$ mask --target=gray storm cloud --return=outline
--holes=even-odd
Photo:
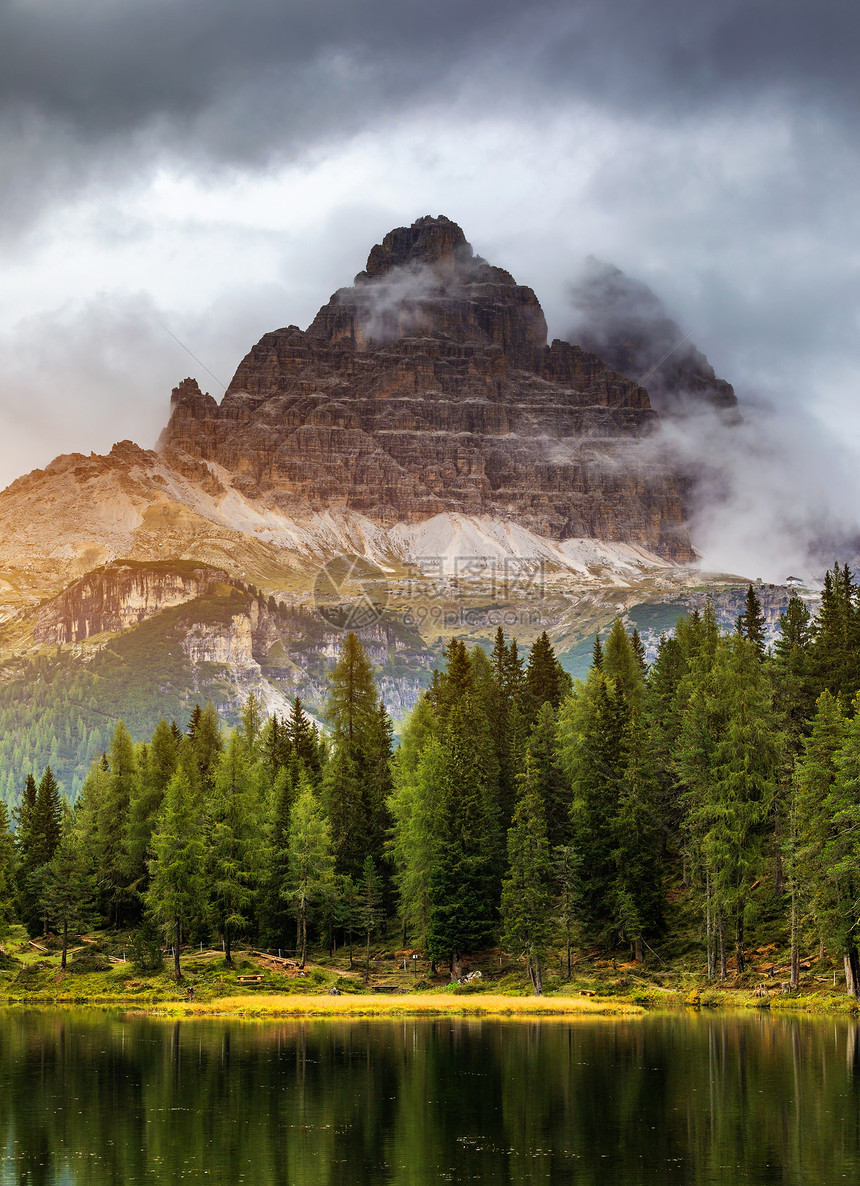
[[[860,10],[839,0],[810,5],[793,0],[725,1],[694,5],[674,0],[621,0],[609,6],[592,0],[547,0],[524,8],[508,0],[402,5],[389,0],[274,4],[267,0],[116,0],[53,6],[41,0],[5,0],[0,7],[0,142],[15,168],[6,170],[6,217],[24,223],[40,205],[119,169],[145,168],[164,154],[180,156],[198,167],[266,168],[324,139],[350,136],[374,121],[455,98],[477,113],[491,100],[495,109],[521,113],[531,102],[582,99],[610,110],[677,119],[716,105],[736,109],[764,94],[852,127],[860,93],[854,48],[860,37]]]

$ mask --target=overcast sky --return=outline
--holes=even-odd
[[[650,0],[435,3],[253,0],[110,0],[0,0],[0,264],[1,484],[65,451],[103,451],[125,436],[151,447],[167,416],[170,389],[188,373],[219,398],[242,356],[265,331],[290,323],[305,327],[330,294],[362,268],[369,248],[391,228],[439,212],[459,222],[477,251],[536,289],[554,336],[567,336],[571,325],[565,287],[591,252],[649,284],[747,405],[770,403],[775,411],[756,423],[768,478],[736,493],[753,557],[771,523],[755,511],[795,498],[840,529],[858,518],[860,253],[858,144],[860,9],[846,0],[810,4],[789,0]],[[747,552],[730,555],[732,531],[712,539],[703,520],[706,547],[721,564],[746,562]],[[784,547],[772,564],[791,561]]]

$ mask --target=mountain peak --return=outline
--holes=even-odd
[[[415,221],[411,226],[396,228],[386,234],[382,242],[371,249],[365,271],[356,277],[357,284],[365,280],[374,280],[386,275],[393,269],[413,266],[437,268],[450,273],[473,259],[473,251],[462,230],[458,225],[443,215],[435,216],[426,215]]]
[[[644,388],[623,378],[598,358],[564,342],[547,343],[547,325],[536,293],[474,253],[461,228],[445,216],[426,216],[389,232],[369,253],[367,269],[328,300],[305,333],[293,326],[266,334],[241,363],[220,405],[186,381],[175,392],[172,415],[161,442],[165,460],[176,466],[215,462],[240,494],[295,515],[345,508],[362,514],[384,527],[421,523],[439,515],[491,516],[553,540],[589,537],[638,543],[664,556],[684,561],[691,558],[678,485],[670,467],[656,462],[655,417]]]

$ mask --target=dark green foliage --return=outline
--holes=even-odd
[[[834,695],[842,695],[845,705],[849,704],[860,686],[860,613],[858,609],[858,591],[848,566],[835,566],[826,576],[819,612],[811,630],[812,638],[809,654],[810,676],[813,690],[816,696],[826,689]]]
[[[491,794],[493,767],[492,743],[485,722],[479,716],[466,693],[450,709],[444,737],[439,778],[438,844],[429,878],[429,910],[428,947],[433,960],[450,960],[456,976],[462,954],[473,951],[488,943],[494,930],[495,900],[495,856],[499,846]]]
[[[552,936],[551,914],[550,910],[552,870],[542,795],[531,759],[527,757],[525,770],[521,780],[521,793],[507,838],[508,872],[502,884],[501,905],[502,941],[515,955],[525,956],[535,995],[542,995],[542,964]]]
[[[792,748],[796,748],[814,710],[814,699],[810,652],[811,632],[811,616],[807,607],[799,598],[793,596],[787,609],[780,617],[780,635],[772,649],[773,661],[772,666],[775,694],[775,705],[782,717]]]
[[[47,930],[46,894],[49,881],[49,864],[59,844],[62,828],[62,808],[58,786],[51,770],[47,766],[37,787],[32,775],[27,776],[20,808],[17,814],[17,829],[16,840],[19,856],[17,867],[18,891],[18,914],[32,936]]]
[[[260,814],[257,808],[251,764],[248,759],[248,746],[253,746],[255,738],[247,729],[244,734],[235,734],[216,766],[211,794],[207,798],[206,823],[206,892],[216,925],[224,943],[225,962],[232,963],[232,941],[249,925],[252,891],[261,839],[258,829]]]
[[[162,931],[150,915],[146,915],[133,933],[131,943],[131,956],[134,969],[139,973],[154,973],[162,970],[164,961],[162,946]]]
[[[174,975],[177,980],[181,979],[180,946],[184,929],[201,912],[205,898],[204,862],[206,852],[203,838],[201,805],[186,774],[180,770],[170,779],[152,838],[152,857],[150,863],[150,881],[145,898],[147,909],[161,925],[166,939],[174,945]]]
[[[15,909],[15,853],[14,842],[11,832],[9,814],[4,802],[0,801],[0,938],[6,933],[9,924],[14,917]]]
[[[454,638],[446,648],[446,663],[407,721],[397,753],[369,660],[357,636],[348,635],[334,670],[328,710],[332,738],[323,740],[297,698],[286,716],[265,719],[253,696],[234,717],[236,731],[225,736],[213,702],[180,710],[187,729],[156,719],[150,740],[136,743],[123,723],[102,731],[98,756],[83,781],[73,812],[61,799],[53,768],[22,782],[14,842],[0,810],[0,928],[16,914],[34,935],[49,926],[70,934],[90,916],[103,925],[137,926],[142,939],[158,923],[177,953],[182,942],[223,938],[226,957],[239,933],[257,945],[291,948],[297,929],[301,953],[315,936],[332,948],[358,931],[364,940],[396,912],[404,946],[417,941],[457,976],[463,957],[502,939],[529,963],[537,992],[545,953],[585,941],[630,949],[637,959],[666,940],[666,886],[682,882],[686,917],[700,908],[710,971],[733,939],[742,970],[746,929],[763,917],[779,919],[793,902],[795,921],[856,962],[853,928],[860,891],[860,772],[855,705],[845,713],[834,695],[821,696],[814,720],[811,696],[820,681],[847,686],[858,661],[857,595],[850,572],[832,571],[818,620],[796,599],[782,618],[783,636],[763,657],[754,589],[734,639],[721,636],[711,604],[679,622],[674,638],[663,637],[649,671],[640,639],[618,620],[596,645],[589,679],[571,688],[544,633],[523,665],[517,644],[498,630],[491,656]]]
[[[383,882],[377,871],[372,855],[368,854],[364,862],[361,875],[356,888],[353,916],[356,928],[364,933],[366,942],[365,955],[365,983],[369,982],[370,968],[370,940],[381,924],[383,917]]]
[[[546,700],[538,712],[528,744],[528,751],[530,766],[530,777],[540,797],[545,817],[548,840],[552,849],[567,842],[569,837],[571,793],[569,784],[565,778],[558,761],[557,750],[557,717],[550,702]]]
[[[534,720],[541,707],[548,702],[556,711],[565,696],[570,692],[572,685],[570,677],[559,664],[545,630],[539,635],[531,649],[523,683],[523,697],[525,714],[530,723]]]
[[[390,767],[392,744],[392,727],[386,711],[379,698],[370,662],[357,636],[349,632],[332,675],[327,712],[333,730],[333,752],[324,777],[323,794],[331,825],[337,873],[358,878],[368,854],[379,864],[383,861],[385,837],[389,824],[386,801],[391,789]]]
[[[772,704],[772,694],[753,643],[736,634],[732,640],[719,643],[713,665],[692,693],[684,715],[679,756],[679,772],[686,791],[687,814],[685,828],[692,856],[698,863],[706,890],[706,910],[709,925],[715,910],[717,929],[727,926],[733,931],[739,972],[744,969],[743,934],[751,902],[749,888],[761,874],[766,826],[775,789],[782,742]]]
[[[298,926],[300,957],[300,967],[304,968],[307,954],[307,925],[314,912],[321,910],[333,891],[332,875],[333,863],[330,828],[308,778],[305,775],[299,787],[296,800],[290,812],[289,837],[287,856],[287,877],[281,894],[292,906]]]
[[[69,934],[86,927],[94,912],[95,885],[88,856],[84,850],[79,837],[70,828],[62,838],[49,864],[42,905],[46,917],[50,919],[53,927],[61,932],[63,941],[61,961],[61,968],[66,969]]]
[[[753,646],[760,659],[764,659],[765,651],[765,618],[761,608],[761,604],[752,584],[747,589],[744,612],[740,615],[737,623],[738,633]]]

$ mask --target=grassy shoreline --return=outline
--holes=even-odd
[[[756,1010],[781,1014],[858,1015],[857,1002],[838,984],[832,968],[808,969],[798,993],[791,993],[782,978],[759,973],[708,984],[701,971],[682,966],[649,968],[595,956],[578,957],[569,980],[547,970],[544,997],[533,997],[523,965],[496,950],[472,959],[477,980],[452,985],[443,974],[431,975],[426,959],[413,965],[408,953],[379,950],[371,958],[370,983],[365,985],[362,970],[342,953],[335,957],[321,954],[303,970],[295,962],[251,949],[238,952],[229,966],[220,951],[200,948],[182,951],[183,980],[177,985],[168,967],[146,972],[125,959],[130,946],[122,935],[103,934],[82,941],[70,951],[69,968],[62,971],[56,938],[31,941],[18,926],[0,949],[0,1008],[98,1008],[133,1014],[176,1017],[315,1018],[427,1017],[450,1016],[546,1018],[640,1017],[650,1013]]]

